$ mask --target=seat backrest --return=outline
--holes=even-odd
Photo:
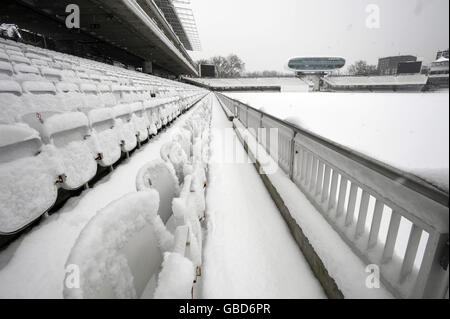
[[[114,113],[115,117],[122,120],[125,123],[130,121],[131,119],[132,114],[132,110],[129,104],[121,104],[112,108]]]
[[[7,47],[6,49],[6,53],[10,56],[19,56],[23,57],[25,56],[23,52],[19,50],[14,50],[10,49],[13,47]]]
[[[60,82],[62,80],[61,71],[57,69],[43,66],[40,70],[42,75],[42,76],[48,80],[49,81],[56,83]]]
[[[189,159],[191,158],[192,152],[192,144],[191,140],[192,138],[191,133],[190,131],[183,128],[178,128],[180,129],[176,129],[175,133],[172,136],[172,140],[180,144],[188,158]]]
[[[80,83],[81,81],[74,70],[66,68],[67,69],[62,69],[61,72],[62,80],[67,82],[76,83]],[[67,62],[66,63],[67,65]]]
[[[0,61],[5,62],[9,62],[10,60],[9,56],[0,46]]]
[[[189,162],[186,154],[180,144],[176,142],[169,142],[162,145],[160,151],[160,155],[163,160],[170,163],[175,170],[176,175],[179,181],[184,181],[184,174],[183,170],[185,165]]]
[[[116,105],[118,103],[117,102],[114,95],[111,91],[110,86],[106,84],[98,84],[97,86],[100,97],[105,107],[112,107]]]
[[[31,64],[31,61],[27,58],[23,56],[15,55],[10,55],[10,62],[16,65],[22,64],[29,65]]]
[[[24,125],[12,125],[0,124],[0,164],[16,160],[22,158],[36,155],[40,150],[42,143],[37,131]]]
[[[114,115],[111,109],[109,108],[102,108],[98,109],[91,109],[87,114],[91,128],[96,130],[97,132],[101,132],[110,129],[114,126],[115,122],[114,121]]]
[[[158,285],[155,290],[153,298],[158,299],[191,299],[192,289],[196,274],[195,273],[195,266],[189,259],[178,253],[171,252],[164,255],[164,259],[161,272],[158,277]]]
[[[83,83],[81,84],[80,85],[80,89],[83,93],[84,99],[84,103],[86,107],[99,108],[104,107],[104,104],[100,96],[96,85],[92,83]]]
[[[15,122],[16,117],[23,113],[26,109],[21,98],[22,94],[22,90],[20,85],[16,82],[11,80],[2,80],[0,77],[0,123],[11,123]]]
[[[161,223],[157,214],[159,198],[158,193],[152,189],[140,192],[129,194],[111,203],[96,214],[82,230],[71,251],[66,263],[66,270],[75,267],[79,272],[79,288],[70,285],[70,273],[67,274],[64,283],[63,294],[64,298],[106,299],[119,298],[133,298],[140,297],[149,281],[158,274],[162,261],[162,254],[158,244],[158,233],[161,229]]]
[[[66,112],[62,113],[55,114],[47,118],[44,122],[46,132],[51,140],[52,140],[55,146],[59,147],[63,147],[74,141],[83,141],[85,137],[89,135],[89,124],[88,119],[84,113],[80,112]]]
[[[43,214],[55,203],[57,195],[57,189],[55,182],[59,174],[56,170],[50,155],[45,150],[40,154],[42,144],[37,132],[34,130],[24,125],[0,125],[0,234],[11,234],[19,231],[38,218]]]
[[[30,112],[22,114],[19,118],[21,122],[25,123],[30,127],[39,132],[41,138],[43,142],[47,144],[50,143],[50,138],[45,128],[44,123],[47,119],[59,112],[53,111],[44,111],[42,112]]]
[[[62,111],[61,107],[63,103],[60,96],[56,94],[56,89],[53,83],[44,80],[44,81],[22,81],[22,87],[24,94],[24,101],[26,105],[30,108],[30,111],[42,112],[43,111]]]
[[[86,83],[90,83],[91,81],[93,82],[90,77],[90,75],[86,72],[83,71],[85,70],[77,70],[77,74],[81,81]]]
[[[44,80],[39,71],[39,69],[33,66],[24,64],[15,64],[13,68],[14,68],[15,78],[19,81],[40,81]]]
[[[81,108],[85,107],[83,95],[80,90],[77,84],[69,82],[57,82],[55,85],[57,90],[57,94],[61,97],[63,106],[65,110],[70,111],[74,111]]]
[[[158,191],[160,199],[160,203],[158,213],[165,224],[172,214],[172,201],[179,193],[179,185],[178,180],[172,167],[160,160],[155,160],[142,167],[139,171],[136,178],[136,187],[138,191],[149,189],[154,189]]]

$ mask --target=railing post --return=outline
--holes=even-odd
[[[290,142],[290,151],[289,170],[289,179],[293,181],[294,164],[295,150],[295,139],[297,134],[295,132]]]
[[[449,246],[448,248],[449,234],[441,234],[436,232],[433,234],[429,234],[429,236],[422,263],[416,282],[414,291],[415,293],[411,298],[444,298],[448,292],[449,286],[449,269],[448,265],[443,264],[443,258],[444,253],[448,253]]]
[[[248,124],[249,112],[248,110],[250,109],[246,106],[245,108],[246,114],[246,124],[245,122],[246,128],[248,128]]]

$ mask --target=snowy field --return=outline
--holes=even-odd
[[[281,93],[227,93],[227,95],[305,129],[372,157],[385,163],[418,176],[449,192],[449,95],[448,91],[437,93]]]

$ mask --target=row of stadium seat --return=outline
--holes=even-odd
[[[127,154],[149,138],[157,133],[158,129],[170,124],[180,113],[173,114],[165,123],[155,121],[154,113],[147,113],[137,104],[122,104],[110,109],[93,109],[86,113],[80,112],[54,112],[30,113],[21,117],[22,123],[0,125],[0,234],[10,234],[21,230],[51,208],[56,201],[58,189],[75,190],[85,185],[96,176],[99,167],[110,167],[119,160],[123,153]],[[185,99],[186,109],[204,96],[198,95]]]
[[[175,133],[171,141],[161,148],[161,156],[164,161],[158,160],[153,161],[141,168],[136,177],[136,193],[129,194],[110,204],[98,213],[84,228],[74,245],[66,262],[66,267],[77,265],[80,280],[77,286],[71,284],[69,272],[65,278],[63,294],[65,298],[164,298],[189,299],[194,296],[194,287],[201,273],[202,257],[202,229],[200,221],[204,218],[205,202],[206,172],[209,153],[209,136],[211,117],[211,106],[210,99],[203,99],[186,123],[184,127]],[[176,168],[183,163],[183,176],[178,175]]]
[[[0,80],[0,123],[11,123],[19,121],[22,115],[32,112],[41,112],[50,111],[71,112],[86,109],[110,108],[122,104],[138,103],[143,109],[158,108],[181,108],[184,100],[193,95],[195,91],[187,91],[183,94],[177,96],[157,97],[152,98],[150,94],[141,87],[123,86],[111,86],[104,84],[98,84],[84,83],[79,85],[67,82],[59,82],[55,84],[47,81],[29,81],[19,82],[12,80]]]
[[[189,85],[163,79],[124,69],[7,40],[2,40],[0,47],[8,56],[34,57],[30,54],[46,56],[54,63],[59,63],[57,59],[67,61],[58,74],[75,74],[74,81],[61,77],[49,77],[44,68],[30,64],[7,61],[0,61],[0,235],[18,232],[35,220],[53,206],[58,196],[58,189],[74,190],[84,186],[98,173],[98,167],[110,167],[119,160],[123,153],[128,154],[202,98],[207,92]],[[75,66],[105,75],[98,82],[78,76],[78,70],[73,70]],[[110,80],[114,77],[121,80],[115,82]],[[159,84],[164,88],[159,90]]]
[[[184,88],[180,83],[176,84],[172,81],[141,73],[78,57],[12,41],[10,40],[0,39],[0,62],[8,63],[13,67],[17,64],[22,64],[30,66],[40,69],[41,73],[45,74],[49,77],[58,77],[60,73],[67,78],[76,81],[78,77],[88,81],[105,82],[112,82],[116,84],[135,85],[139,84],[144,85],[151,85],[160,94],[166,94],[170,91],[176,91]],[[185,84],[184,87],[190,87]]]

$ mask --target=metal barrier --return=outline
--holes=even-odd
[[[269,154],[274,155],[267,134],[260,134],[261,128],[278,128],[278,147],[276,160],[280,167],[299,188],[342,238],[366,264],[374,264],[379,266],[382,282],[396,297],[407,298],[444,298],[448,292],[449,279],[448,275],[449,201],[448,193],[442,191],[420,179],[307,131],[224,95],[216,93],[219,101],[235,115],[245,127],[251,131]],[[400,257],[393,253],[398,242],[398,234],[401,223],[411,223],[411,228],[404,256]],[[380,240],[380,228],[384,218],[390,219],[386,237]],[[420,246],[426,240],[423,258],[420,264],[415,260]]]

